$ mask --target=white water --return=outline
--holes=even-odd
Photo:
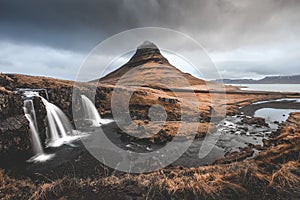
[[[93,103],[89,98],[84,95],[81,95],[85,119],[90,120],[92,122],[92,126],[96,126],[97,127],[101,126],[101,124],[107,124],[112,122],[114,120],[108,119],[101,119],[100,115],[99,115],[98,111]]]
[[[36,129],[33,121],[30,115],[29,114],[25,114],[25,116],[29,122],[30,129],[31,135],[32,145],[32,149],[34,154],[42,154],[44,153],[43,150],[40,140],[38,133]]]
[[[38,132],[38,128],[37,123],[35,109],[33,103],[33,101],[31,100],[25,100],[24,103],[24,110],[25,114],[28,114],[33,121],[36,131]]]
[[[73,133],[73,128],[71,124],[66,115],[62,112],[60,108],[59,108],[55,105],[49,102],[41,96],[42,101],[46,107],[47,113],[48,126],[49,136],[47,143],[47,146],[54,147],[58,147],[64,144],[66,144],[73,140],[75,140],[79,138],[79,136],[74,136]]]
[[[54,156],[55,158],[55,154],[38,154],[34,156],[28,160],[26,161],[29,162],[33,162],[35,163],[40,162],[44,162],[49,160],[53,158]]]
[[[54,154],[45,154],[43,148],[40,138],[37,126],[37,120],[34,106],[32,98],[36,96],[40,98],[45,106],[47,113],[47,120],[48,124],[46,136],[47,135],[46,147],[58,147],[64,144],[70,144],[70,142],[75,140],[80,139],[79,132],[75,131],[69,120],[60,108],[53,104],[49,102],[39,94],[39,92],[34,89],[32,90],[28,89],[24,89],[20,91],[22,91],[25,99],[24,102],[24,109],[25,115],[29,122],[30,127],[32,148],[33,152],[36,155],[29,159],[28,162],[43,162],[48,160],[54,157]],[[47,98],[48,96],[47,90],[45,91]]]
[[[27,161],[30,162],[42,162],[50,159],[55,156],[53,155],[55,154],[50,154],[48,155],[44,153],[42,145],[40,139],[37,129],[37,125],[35,112],[33,102],[32,100],[25,100],[24,103],[24,108],[25,116],[29,122],[31,137],[32,150],[35,156],[34,156]]]

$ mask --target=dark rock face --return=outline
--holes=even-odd
[[[59,107],[67,116],[71,121],[72,119],[72,94],[73,88],[71,87],[59,87],[61,88],[56,87],[58,88],[46,88],[48,92],[49,97],[49,101]]]
[[[15,116],[18,115],[23,114],[23,108],[22,110],[23,104],[21,97],[10,92],[8,92],[0,91],[0,111],[1,115],[0,116],[0,120],[3,120],[9,117]]]
[[[254,125],[268,127],[270,126],[266,123],[264,118],[256,117],[252,117],[250,118],[244,118],[241,122],[245,124]]]
[[[20,151],[30,151],[31,147],[30,139],[29,135],[28,126],[28,122],[25,117],[21,116],[23,115],[19,115],[14,117],[10,117],[0,122],[0,150],[1,154],[12,153],[14,153]]]
[[[106,87],[98,86],[97,88],[95,100],[95,104],[96,108],[98,108],[99,113],[103,116],[111,116],[111,102],[110,102],[113,89],[115,88],[111,87]]]
[[[19,154],[19,156],[23,155],[30,154],[31,150],[31,146],[29,128],[29,123],[24,115],[23,108],[23,102],[20,96],[13,93],[0,91],[0,114],[1,112],[0,119],[0,157],[4,157],[15,154]]]
[[[47,112],[45,107],[40,98],[36,97],[33,100],[33,102],[35,109],[36,114],[37,126],[40,138],[42,144],[45,144],[47,138],[46,133],[47,122],[46,118]]]

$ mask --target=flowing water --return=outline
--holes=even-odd
[[[31,135],[31,138],[32,150],[34,154],[34,156],[27,161],[31,162],[42,162],[50,159],[54,157],[54,154],[45,154],[42,146],[37,128],[37,124],[35,111],[33,103],[33,100],[29,99],[28,99],[24,101],[24,108],[25,116],[29,122],[29,126]]]
[[[25,117],[28,119],[30,116],[30,121],[32,118],[33,124],[34,126],[37,132],[38,132],[38,129],[36,115],[35,110],[33,102],[33,100],[29,99],[25,100],[24,101],[24,111],[26,115],[30,115]]]
[[[73,128],[69,120],[62,110],[55,105],[47,101],[45,98],[41,97],[42,101],[46,108],[47,112],[48,130],[48,134],[50,137],[48,138],[47,145],[49,147],[58,147],[64,144],[68,144],[70,141],[75,140],[79,138],[79,136],[73,134]]]
[[[76,140],[87,135],[85,134],[81,134],[81,132],[75,131],[71,123],[67,117],[59,107],[48,101],[48,94],[46,90],[42,89],[17,89],[16,93],[17,92],[21,94],[24,99],[24,109],[25,115],[29,122],[31,135],[32,147],[33,152],[35,156],[28,160],[31,162],[43,162],[50,159],[54,157],[54,154],[45,154],[43,147],[44,146],[41,142],[38,130],[36,113],[33,101],[33,98],[36,97],[40,98],[42,102],[45,106],[47,114],[47,122],[48,126],[46,128],[47,132],[46,145],[45,143],[46,148],[60,147],[65,144],[72,146],[71,142]],[[109,124],[114,120],[108,119],[101,119],[101,118],[95,106],[90,99],[83,95],[82,96],[82,102],[84,113],[85,120],[91,121],[93,126],[99,127],[103,124]],[[43,91],[43,97],[39,94]]]
[[[25,116],[29,122],[30,129],[31,135],[32,147],[33,153],[39,155],[37,154],[41,155],[39,154],[44,154],[42,144],[41,146],[41,142],[37,131],[33,121],[30,115],[29,114],[25,114]]]
[[[81,95],[83,108],[84,114],[84,118],[89,121],[92,122],[92,126],[99,127],[102,125],[100,124],[107,124],[112,122],[114,120],[108,119],[102,119],[100,116],[98,111],[93,103],[89,98],[84,95]]]
[[[47,130],[47,134],[46,147],[58,147],[64,144],[69,144],[71,141],[76,140],[81,136],[77,135],[74,135],[75,132],[69,120],[62,110],[55,105],[51,103],[46,99],[44,97],[40,96],[40,92],[43,92],[45,97],[48,98],[48,94],[46,90],[42,89],[17,89],[16,93],[17,92],[21,94],[24,100],[24,108],[25,116],[29,122],[31,135],[32,149],[35,156],[28,160],[31,162],[42,162],[50,159],[54,157],[54,154],[45,154],[43,147],[44,146],[41,142],[38,129],[37,123],[37,119],[34,105],[33,98],[36,97],[40,98],[45,106],[47,113],[47,121],[48,125]]]
[[[225,153],[238,152],[250,144],[255,145],[263,145],[263,140],[268,138],[270,134],[278,128],[278,124],[274,125],[273,121],[278,121],[280,123],[286,120],[290,112],[300,111],[300,103],[299,99],[278,99],[273,101],[258,102],[250,105],[243,109],[244,114],[236,116],[228,116],[216,124],[216,131],[207,135],[205,140],[203,139],[195,139],[194,141],[184,154],[176,161],[172,163],[172,166],[178,166],[191,167],[203,165],[208,165],[213,163],[217,160],[224,157]],[[116,143],[124,149],[131,151],[142,152],[155,151],[163,146],[158,145],[152,145],[152,146],[135,142],[129,142],[129,143],[117,141],[119,139],[111,137],[112,143]],[[254,117],[260,117],[265,118],[267,125],[251,124],[243,122],[243,119],[250,119]],[[205,156],[201,158],[199,155],[201,147],[203,149],[208,148],[212,150]],[[180,149],[183,141],[175,141],[174,145]],[[260,151],[256,150],[252,156],[256,155]],[[163,159],[165,155],[161,155]],[[275,108],[280,107],[281,109]],[[248,110],[252,112],[247,112]]]

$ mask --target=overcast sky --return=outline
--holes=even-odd
[[[29,74],[49,76],[67,79],[74,79],[80,66],[89,53],[98,43],[119,32],[134,28],[151,26],[168,28],[180,31],[187,34],[198,41],[207,51],[211,59],[215,62],[224,78],[260,78],[267,75],[287,75],[300,74],[300,0],[190,0],[186,1],[180,0],[91,0],[87,1],[71,0],[44,1],[34,0],[19,1],[15,0],[0,0],[0,72]],[[183,69],[188,72],[191,69]],[[136,46],[140,44],[132,44]]]

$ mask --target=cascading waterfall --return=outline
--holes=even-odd
[[[42,162],[52,158],[55,155],[53,154],[45,154],[42,146],[37,128],[36,116],[32,99],[26,99],[24,102],[24,110],[25,116],[29,122],[30,132],[31,133],[32,149],[35,156],[28,160],[30,162]]]
[[[83,108],[84,114],[84,118],[92,122],[92,126],[98,127],[102,125],[100,124],[107,124],[112,122],[114,120],[106,119],[102,119],[99,114],[98,111],[93,103],[89,98],[84,95],[81,95]]]
[[[32,145],[32,149],[35,156],[28,160],[30,162],[42,162],[51,159],[55,154],[45,154],[44,151],[43,146],[41,142],[38,130],[36,113],[33,102],[33,97],[39,97],[42,101],[45,106],[47,113],[47,120],[48,124],[47,131],[47,136],[46,147],[58,147],[64,144],[68,144],[72,141],[77,139],[81,136],[77,135],[74,135],[75,131],[72,126],[69,120],[62,110],[55,105],[49,102],[43,97],[39,95],[41,91],[45,93],[46,98],[48,98],[48,92],[44,89],[25,89],[19,88],[15,91],[21,94],[24,100],[24,107],[25,117],[28,119],[30,127]]]
[[[31,132],[32,148],[34,154],[37,155],[44,154],[43,150],[38,133],[38,132],[33,119],[32,118],[30,111],[29,112],[28,108],[24,107],[25,115],[25,116],[29,122],[30,132]],[[32,102],[32,100],[26,100],[26,102]]]
[[[67,117],[62,111],[62,110],[55,105],[47,101],[45,98],[41,97],[42,101],[46,108],[47,112],[48,127],[49,135],[47,146],[56,147],[61,146],[61,145],[69,142],[78,138],[78,136],[74,136],[73,132],[73,128],[70,122]]]

